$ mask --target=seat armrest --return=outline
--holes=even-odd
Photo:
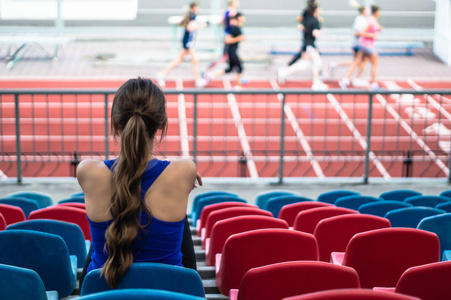
[[[442,261],[451,261],[451,250],[445,250],[444,252],[443,250]]]
[[[332,252],[331,255],[331,260],[330,262],[337,265],[342,265],[343,263],[344,256],[344,252]]]
[[[395,288],[393,287],[373,287],[373,291],[385,292],[394,293],[395,293]]]
[[[46,291],[47,299],[48,300],[58,300],[59,298],[58,292],[56,291]]]
[[[231,289],[229,293],[229,300],[237,300],[238,298],[238,294],[239,290],[237,289]]]
[[[211,242],[210,238],[207,238],[205,241],[205,246],[206,256],[209,254],[210,250],[210,240]]]
[[[196,232],[198,236],[200,236],[201,226],[200,227],[200,222],[201,222],[199,218],[196,222]]]
[[[72,272],[73,273],[75,278],[76,278],[77,274],[77,269],[78,261],[77,256],[73,255],[70,255],[70,260]]]
[[[220,271],[220,267],[222,256],[222,254],[218,253],[215,258],[216,258],[215,265],[215,272],[217,275]]]

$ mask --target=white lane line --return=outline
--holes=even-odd
[[[296,137],[310,160],[314,171],[319,178],[326,178],[321,167],[315,157],[309,143],[306,138],[289,104],[285,104],[283,109],[293,129],[296,134]],[[270,83],[273,89],[276,90],[281,89],[275,80],[271,79]],[[282,100],[282,96],[278,93],[277,97],[280,103]]]
[[[178,113],[179,123],[180,141],[181,145],[182,157],[186,158],[190,158],[189,150],[188,129],[187,124],[186,111],[185,98],[183,93],[178,94]],[[183,84],[182,80],[178,79],[177,81],[176,79],[176,87],[179,91],[183,89]]]
[[[443,115],[449,120],[451,121],[451,114],[442,107],[435,99],[428,95],[426,95],[426,98],[429,103]],[[410,79],[408,79],[407,82],[413,88],[418,91],[422,91],[423,89],[424,88],[420,86]],[[436,95],[437,97],[441,97],[441,95]]]
[[[334,96],[331,94],[327,94],[327,98],[339,115],[353,135],[357,140],[363,150],[366,150],[368,146],[366,142],[362,136],[341,106]],[[385,180],[391,178],[391,177],[385,168],[372,150],[369,153],[369,157],[373,162],[377,169]]]
[[[448,177],[449,170],[446,166],[433,152],[426,144],[422,139],[420,139],[413,129],[408,125],[396,111],[387,101],[386,99],[379,94],[376,94],[375,97],[386,109],[390,113],[394,119],[398,121],[400,125],[419,146],[437,165]]]
[[[247,166],[249,170],[251,178],[256,179],[259,177],[254,159],[252,153],[250,146],[242,120],[238,105],[235,96],[232,94],[227,94],[227,98],[230,108],[235,124],[237,128],[238,135],[244,154],[247,158]],[[229,90],[231,89],[231,85],[229,80],[224,80],[223,82],[225,89]]]

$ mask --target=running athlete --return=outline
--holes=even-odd
[[[288,68],[279,70],[278,77],[279,82],[283,84],[285,81],[287,76],[299,71],[304,70],[311,64],[312,66],[312,90],[326,90],[327,86],[322,81],[319,76],[322,65],[322,61],[319,52],[316,47],[315,43],[316,39],[322,32],[320,28],[319,15],[319,6],[313,3],[309,8],[309,12],[303,22],[305,27],[303,45],[301,51],[301,60],[290,66]]]
[[[195,83],[196,87],[202,87],[206,85],[206,80],[201,77],[199,72],[198,61],[195,50],[194,42],[196,31],[203,28],[207,27],[210,23],[203,23],[201,24],[196,22],[196,17],[199,10],[199,6],[198,2],[193,2],[189,4],[189,9],[182,20],[178,25],[185,27],[182,43],[183,48],[180,53],[178,57],[173,60],[162,72],[157,74],[157,79],[160,86],[163,87],[165,86],[165,79],[169,72],[181,63],[186,55],[191,55],[192,67],[195,79]]]
[[[313,7],[313,5],[318,5],[318,4],[317,0],[307,0],[306,7],[298,16],[295,20],[299,23],[298,28],[301,32],[304,32],[305,28],[304,24],[304,20],[308,19],[309,15],[310,16],[309,12],[311,7]],[[302,54],[302,47],[301,50],[292,58],[288,64],[288,67],[292,65],[300,59]]]
[[[340,85],[343,89],[347,89],[350,83],[350,79],[352,75],[355,70],[359,65],[364,55],[368,56],[368,58],[372,65],[371,76],[371,89],[380,89],[379,85],[376,80],[378,65],[378,56],[375,45],[375,40],[381,28],[378,22],[378,19],[380,15],[380,8],[374,4],[371,8],[372,14],[367,21],[367,26],[361,34],[359,41],[360,41],[361,47],[358,53],[354,62],[345,78],[340,81]]]
[[[237,74],[236,81],[236,85],[240,85],[246,83],[247,81],[242,80],[241,76],[243,68],[241,61],[237,53],[239,43],[245,39],[245,37],[242,32],[241,28],[245,20],[244,16],[240,13],[236,13],[236,15],[230,18],[230,24],[231,26],[230,31],[225,38],[225,42],[227,46],[227,50],[228,60],[229,65],[227,69],[218,70],[212,74],[207,72],[205,75],[209,80],[233,71],[236,70]]]
[[[229,0],[228,3],[228,7],[223,17],[223,21],[222,21],[224,28],[224,39],[230,32],[231,27],[230,23],[230,19],[236,15],[238,7],[239,7],[239,1],[237,0]],[[224,41],[223,55],[218,59],[212,62],[206,69],[204,74],[205,76],[208,72],[210,70],[220,63],[226,62],[228,58],[228,52],[227,50],[228,44]]]
[[[361,47],[360,41],[361,33],[366,29],[367,25],[367,19],[370,14],[370,8],[366,6],[358,6],[359,15],[355,19],[352,26],[353,32],[352,48],[353,54],[353,60],[348,62],[338,63],[332,62],[329,68],[329,75],[332,75],[334,71],[337,67],[351,66],[354,62]],[[365,67],[368,60],[367,56],[363,55],[362,59],[358,66],[359,69],[357,77],[353,79],[353,85],[357,86],[361,86],[363,84],[360,78],[363,72]]]

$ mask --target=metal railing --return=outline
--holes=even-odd
[[[451,110],[451,90],[350,91],[334,90],[319,92],[303,89],[289,89],[227,90],[207,89],[201,90],[185,89],[181,90],[165,90],[169,119],[169,134],[158,146],[156,154],[165,157],[185,157],[195,160],[203,177],[228,177],[275,178],[281,183],[287,177],[361,177],[366,184],[370,177],[435,177],[450,178]],[[16,177],[19,183],[23,177],[45,176],[74,176],[77,163],[84,158],[108,159],[117,155],[119,148],[109,131],[110,110],[115,90],[0,90],[0,176]]]

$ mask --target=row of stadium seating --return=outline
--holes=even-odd
[[[235,299],[280,299],[305,293],[338,288],[351,288],[396,287],[396,292],[403,293],[397,285],[397,279],[410,267],[427,264],[431,264],[432,273],[449,274],[451,269],[448,262],[439,262],[441,253],[450,248],[447,236],[451,227],[450,215],[442,211],[438,215],[425,218],[418,227],[424,231],[412,228],[390,228],[390,219],[379,216],[372,216],[360,211],[366,205],[391,202],[402,203],[409,209],[424,209],[406,201],[407,196],[420,196],[406,193],[405,198],[383,197],[373,199],[359,195],[351,191],[336,191],[328,194],[329,198],[320,195],[316,201],[302,197],[292,191],[274,190],[257,196],[255,206],[233,194],[219,191],[200,194],[194,198],[192,220],[197,214],[196,227],[193,232],[202,236],[194,236],[199,269],[199,274],[194,271],[200,281],[200,273],[207,292],[206,280],[212,279],[218,292]],[[30,242],[30,232],[25,229],[49,232],[64,237],[59,239],[68,249],[71,243],[82,245],[86,258],[86,242],[80,225],[67,224],[59,221],[38,220],[32,216],[42,211],[65,208],[83,210],[82,198],[73,197],[73,204],[68,200],[61,204],[33,210],[28,214],[29,220],[10,225],[5,232],[0,233],[14,238],[0,238],[5,243],[0,249],[8,248],[12,254],[1,253],[2,260],[7,255],[23,255],[17,243],[22,240],[24,245],[38,245],[38,242]],[[336,268],[330,273],[351,269],[357,276],[358,285],[330,285],[335,280],[327,280],[327,284],[308,283],[315,278],[314,271],[306,271],[309,267],[321,272],[322,268]],[[58,291],[59,296],[81,293],[75,287],[69,292],[52,287],[48,284],[42,272],[50,271],[33,255],[36,266],[24,266],[20,259],[4,264],[19,266],[34,270],[42,280],[47,291]],[[141,280],[136,279],[124,280],[124,288],[141,288],[162,289],[174,292],[188,293],[176,287],[165,287],[157,279],[151,281],[157,285],[149,286],[149,280],[142,280],[152,275],[142,276],[144,269],[139,269],[137,277],[141,274]],[[386,239],[380,245],[394,245],[395,249],[380,249],[364,239],[364,234],[377,232]],[[107,285],[97,272],[92,272],[93,288],[91,292],[81,291],[82,298],[91,293],[96,293],[107,289]],[[70,239],[73,233],[64,235],[65,229],[53,230],[51,223],[61,223],[78,229],[78,243]],[[394,277],[390,283],[373,283],[364,276],[369,273],[391,274],[383,279]],[[62,265],[70,266],[73,274],[79,260],[78,267],[83,266],[84,258],[70,257],[71,252],[66,250],[69,256]],[[336,194],[357,199],[358,205],[351,208],[346,205],[339,206],[343,201]],[[352,256],[348,249],[354,239],[356,244],[371,245],[370,249],[362,250],[355,250]],[[381,294],[397,296],[384,292],[371,292],[367,290],[350,290],[349,293],[370,293],[378,298]],[[365,257],[364,262],[377,262],[370,266],[366,265],[362,267],[362,262],[352,265],[358,255]],[[44,241],[46,251],[34,249],[34,253],[48,251],[48,237],[43,238],[41,232],[38,241]],[[303,230],[295,227],[297,218],[308,225]],[[264,297],[257,296],[252,289],[252,284],[260,287],[259,293],[264,293]],[[225,299],[218,295],[206,294],[207,299]],[[436,284],[429,284],[429,300],[436,293],[431,290]],[[426,200],[420,205],[432,204],[438,196],[429,197],[433,200]],[[204,297],[204,291],[201,287],[202,293],[191,293],[192,297]],[[164,281],[174,283],[176,276],[172,275]],[[276,205],[266,205],[270,203],[277,203],[274,198],[285,198]],[[273,283],[266,283],[264,274],[268,274]],[[26,238],[17,238],[18,231],[26,234]],[[450,291],[440,290],[441,295],[451,295]],[[282,275],[291,273],[285,270],[293,270],[295,277]],[[343,266],[328,263],[331,259],[335,263],[341,262]],[[127,276],[132,277],[136,263]],[[155,268],[148,262],[144,268]],[[181,275],[181,282],[188,282],[185,277]],[[315,282],[322,282],[323,276],[317,278]],[[446,199],[437,206],[451,201]],[[378,239],[373,236],[368,241],[374,241]],[[302,277],[305,284],[298,283]],[[159,297],[173,297],[167,294]],[[11,203],[0,206],[10,207]],[[60,270],[53,274],[62,274]],[[436,233],[428,233],[423,230],[431,231]],[[178,267],[177,274],[182,274]],[[51,257],[57,255],[46,253]],[[16,293],[22,289],[15,288]],[[319,201],[320,197],[327,202]],[[74,222],[71,218],[65,221]],[[418,295],[411,291],[410,295]],[[196,212],[195,205],[200,209]],[[57,216],[64,216],[56,212]],[[312,223],[306,222],[310,218]]]

